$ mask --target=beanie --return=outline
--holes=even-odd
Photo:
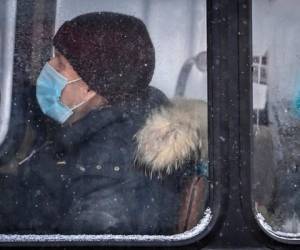
[[[95,12],[82,15],[64,23],[58,30],[53,39],[53,44],[56,49],[68,59],[74,69],[89,86],[89,87],[107,98],[128,93],[140,91],[146,89],[152,79],[155,63],[155,53],[153,45],[145,25],[141,20],[132,16],[117,13],[107,12]]]

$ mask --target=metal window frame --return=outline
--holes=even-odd
[[[225,125],[220,130],[224,130],[226,136],[220,139],[224,141],[226,153],[222,151],[216,155],[225,161],[227,169],[223,169],[226,178],[226,182],[223,188],[227,189],[227,199],[222,209],[224,219],[220,229],[214,241],[209,246],[244,248],[255,248],[266,247],[287,249],[298,248],[299,240],[292,240],[275,237],[262,227],[256,218],[254,205],[252,201],[251,184],[252,169],[253,135],[252,70],[252,0],[211,0],[208,12],[217,18],[209,18],[212,28],[208,30],[208,46],[212,48],[208,54],[208,64],[211,68],[208,75],[210,86],[217,95],[213,94],[210,99],[217,110],[213,115],[218,117],[219,121],[215,120],[214,127],[221,122]],[[209,159],[217,159],[213,156]]]

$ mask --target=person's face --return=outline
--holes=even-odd
[[[82,102],[86,102],[96,95],[95,91],[90,90],[87,84],[82,80],[80,80],[73,83],[67,84],[63,90],[61,94],[60,100],[62,103],[70,108],[74,107]],[[48,63],[58,72],[70,81],[80,78],[80,77],[68,61],[63,55],[56,51],[54,56]]]

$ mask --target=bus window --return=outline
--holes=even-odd
[[[260,225],[273,236],[293,240],[299,239],[300,235],[300,171],[299,167],[300,159],[299,148],[300,130],[300,51],[300,45],[299,38],[300,24],[297,11],[300,7],[300,3],[294,0],[284,1],[266,1],[254,0],[253,5],[253,108],[254,125],[253,129],[254,137],[254,156],[252,181],[253,199],[257,219]]]
[[[13,234],[11,240],[26,240],[26,234],[32,241],[39,240],[38,235],[47,235],[48,239],[68,240],[94,240],[173,241],[193,238],[205,230],[213,217],[209,206],[209,174],[207,112],[206,19],[206,0],[187,0],[149,1],[145,0],[113,1],[95,0],[84,2],[77,0],[57,0],[56,5],[50,1],[19,1],[17,16],[21,16],[26,21],[18,26],[20,30],[16,35],[18,57],[25,53],[22,70],[13,73],[24,77],[24,100],[25,132],[20,144],[6,165],[14,165],[17,170],[12,180],[10,171],[0,171],[3,181],[1,189],[6,191],[0,198],[0,213],[4,219],[0,226],[0,234]],[[13,196],[11,210],[4,207],[9,196]],[[12,53],[14,49],[3,43],[5,51]],[[10,97],[10,86],[4,85],[3,90]],[[4,73],[11,74],[1,63],[1,69]],[[56,10],[51,20],[51,8]]]

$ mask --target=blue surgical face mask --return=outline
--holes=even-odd
[[[81,78],[75,79],[76,80],[69,81],[62,75],[55,70],[50,64],[46,63],[39,76],[37,80],[36,91],[36,96],[40,107],[43,113],[61,124],[62,124],[73,114],[73,110],[85,103],[83,102],[79,104],[74,107],[70,108],[63,104],[60,100],[61,94],[65,86],[68,84],[81,80]]]

